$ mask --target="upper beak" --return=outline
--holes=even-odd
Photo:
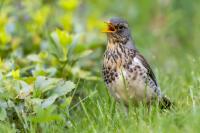
[[[114,25],[110,22],[108,21],[103,22],[107,24],[107,28],[103,30],[102,31],[102,32],[107,33],[111,33],[116,31],[116,29]]]

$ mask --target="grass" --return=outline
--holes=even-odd
[[[137,107],[132,106],[127,113],[123,105],[114,102],[114,100],[109,96],[102,82],[98,83],[97,91],[96,95],[89,98],[83,103],[81,103],[81,109],[76,111],[72,113],[74,126],[68,130],[74,132],[125,132],[173,132],[198,132],[199,130],[200,113],[199,102],[199,95],[198,88],[199,80],[197,83],[196,79],[192,81],[187,81],[184,75],[175,76],[168,78],[164,73],[159,75],[161,77],[165,77],[161,82],[162,87],[167,86],[168,90],[164,90],[167,95],[175,102],[175,109],[171,110],[160,111],[155,105],[150,113],[144,105]],[[196,78],[193,72],[189,72],[189,79]]]
[[[199,86],[200,82],[199,77],[200,73],[199,68],[200,63],[198,57],[194,57],[194,54],[186,53],[180,57],[179,53],[185,53],[180,50],[178,54],[176,52],[169,54],[171,55],[165,54],[174,50],[169,47],[167,49],[163,50],[163,54],[158,54],[167,60],[170,59],[174,65],[167,69],[166,67],[160,63],[165,61],[153,59],[152,62],[155,64],[152,66],[157,66],[156,72],[161,88],[166,95],[168,95],[175,104],[175,108],[171,110],[160,111],[156,106],[153,106],[152,111],[148,113],[147,107],[141,105],[138,107],[131,106],[128,112],[125,110],[124,106],[118,103],[115,103],[114,99],[109,95],[107,90],[103,82],[94,83],[98,86],[94,88],[97,92],[96,94],[88,98],[85,102],[81,103],[81,106],[74,112],[72,112],[72,118],[74,125],[67,130],[70,132],[112,132],[118,132],[122,133],[131,132],[177,132],[198,132],[200,129],[199,125],[200,123],[200,109],[199,105],[200,101],[199,96]],[[90,91],[93,92],[93,84],[91,83],[80,89],[90,88]]]

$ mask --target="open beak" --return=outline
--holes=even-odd
[[[112,23],[108,21],[104,23],[108,24],[107,25],[107,28],[101,31],[104,33],[111,33],[116,31],[116,29]]]

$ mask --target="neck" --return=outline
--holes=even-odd
[[[120,44],[121,46],[121,43],[114,43],[110,41],[108,41],[107,48],[109,50],[113,50],[117,48],[117,46],[118,48]]]
[[[115,39],[108,37],[108,42],[107,49],[110,49],[111,50],[116,48],[120,46],[121,45],[123,47],[125,47],[129,49],[136,49],[134,44],[132,40],[132,38],[122,39],[120,39],[120,41],[117,39]]]

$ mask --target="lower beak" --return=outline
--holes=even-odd
[[[101,31],[104,33],[111,33],[116,31],[116,30],[112,23],[108,22],[104,22],[107,24],[107,28]]]

